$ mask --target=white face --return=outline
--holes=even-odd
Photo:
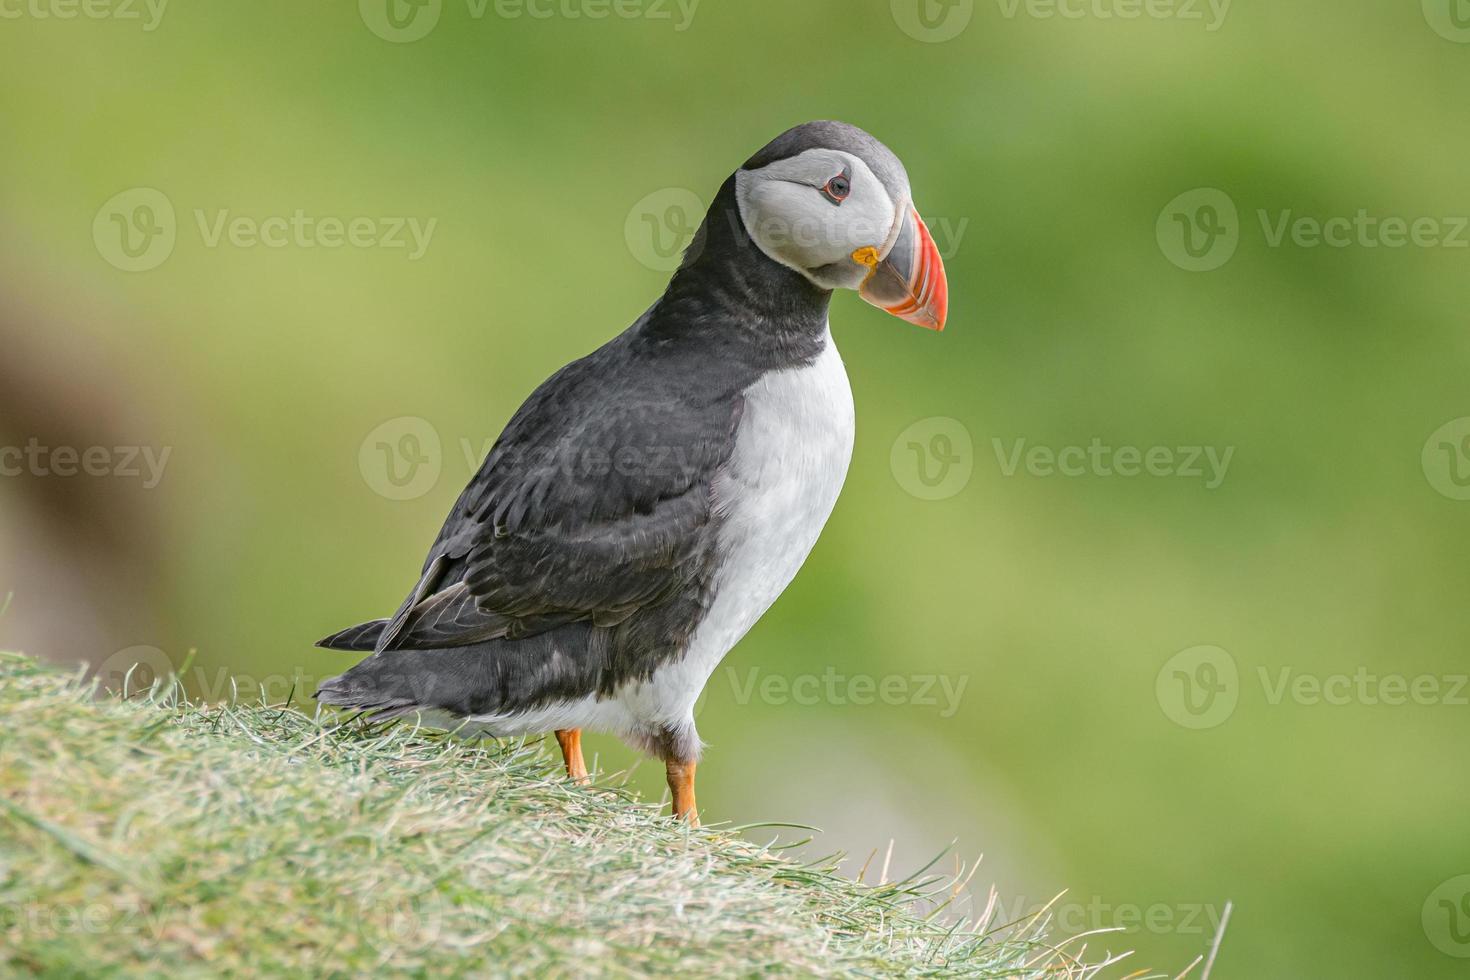
[[[736,177],[736,193],[742,220],[748,233],[767,256],[799,272],[823,289],[859,288],[871,267],[853,256],[864,249],[875,249],[878,258],[886,257],[900,230],[899,219],[910,207],[907,192],[903,200],[894,200],[862,159],[839,150],[813,149],[754,171],[741,170]]]

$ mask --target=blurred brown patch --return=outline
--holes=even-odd
[[[145,488],[145,478],[120,473],[132,448],[150,445],[138,406],[130,400],[128,381],[102,359],[51,341],[65,335],[68,325],[14,306],[0,307],[0,479],[0,603],[13,592],[9,610],[0,621],[0,646],[20,649],[52,660],[98,662],[124,646],[156,642],[155,600],[162,585],[158,488]],[[51,472],[50,453],[65,446],[79,455],[96,446],[108,449],[107,472],[87,474],[78,464],[74,476]],[[40,447],[47,462],[34,466],[24,454],[29,446]],[[140,458],[131,464],[148,473]]]

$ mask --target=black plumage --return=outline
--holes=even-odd
[[[603,347],[553,374],[520,408],[456,503],[426,558],[419,581],[394,617],[349,628],[319,642],[332,649],[373,651],[371,656],[318,690],[321,701],[391,716],[437,707],[459,716],[507,715],[593,695],[606,696],[628,681],[643,680],[681,654],[711,603],[723,511],[716,480],[733,453],[747,388],[766,373],[810,364],[823,350],[830,292],[764,254],[742,225],[733,174],[721,188],[665,293],[637,321]],[[896,158],[871,136],[845,124],[822,122],[789,130],[750,159],[744,169],[755,169],[815,147],[847,150],[865,160],[895,200],[907,200],[907,178]]]

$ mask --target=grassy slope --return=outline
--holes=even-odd
[[[417,733],[407,726],[329,728],[289,709],[179,706],[169,697],[95,700],[88,685],[13,654],[0,656],[0,971],[61,976],[311,972],[320,975],[450,970],[502,974],[663,973],[732,975],[765,972],[884,974],[902,971],[1008,977],[1095,975],[1038,939],[1036,923],[986,933],[952,932],[917,915],[915,898],[941,882],[863,886],[823,868],[803,867],[725,831],[688,831],[612,789],[571,788],[536,748],[469,743]]]

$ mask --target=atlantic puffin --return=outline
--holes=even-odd
[[[514,415],[451,511],[428,553],[415,586],[394,615],[335,632],[317,646],[372,654],[316,691],[319,701],[385,718],[422,714],[500,737],[556,732],[569,778],[586,782],[581,730],[610,732],[665,762],[673,815],[698,826],[693,777],[701,751],[692,709],[716,666],[786,588],[812,549],[842,489],[854,442],[854,408],[847,375],[829,330],[828,309],[834,289],[855,289],[864,300],[912,323],[939,331],[947,318],[947,281],[938,248],[914,206],[905,167],[887,147],[857,126],[818,120],[792,128],[766,145],[724,182],[662,296],[626,330],[542,383]]]

